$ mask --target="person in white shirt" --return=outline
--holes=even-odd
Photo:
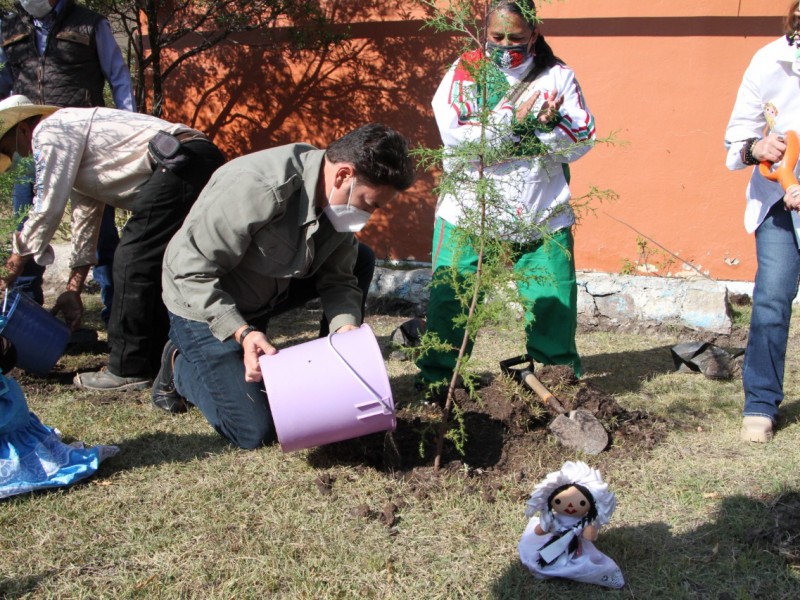
[[[749,233],[755,232],[757,264],[750,329],[743,369],[743,380],[745,397],[741,435],[744,441],[767,442],[772,439],[783,397],[784,367],[792,302],[797,293],[800,274],[800,233],[797,212],[800,208],[800,188],[789,188],[788,194],[779,183],[763,177],[758,168],[760,162],[778,163],[783,160],[787,147],[785,139],[786,131],[800,131],[800,8],[795,0],[789,8],[784,35],[757,51],[745,72],[725,134],[726,166],[732,170],[754,167],[747,187],[744,226]],[[790,165],[797,173],[797,165]]]
[[[66,290],[57,299],[53,311],[62,313],[73,331],[80,326],[83,310],[80,294],[90,267],[96,262],[96,247],[104,207],[108,205],[132,211],[122,233],[113,268],[115,292],[108,329],[110,353],[108,366],[98,372],[75,375],[74,383],[77,387],[105,391],[149,388],[157,371],[169,328],[168,317],[161,296],[161,265],[166,247],[214,170],[224,162],[224,156],[204,134],[183,124],[174,124],[152,116],[107,108],[61,108],[32,104],[26,97],[14,96],[0,102],[0,172],[7,168],[15,151],[23,157],[33,155],[35,164],[34,203],[22,230],[14,234],[5,285],[11,285],[30,258],[43,265],[53,263],[53,251],[50,244],[70,199],[72,248],[70,263],[71,271]]]

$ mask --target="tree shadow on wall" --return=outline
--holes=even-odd
[[[328,4],[328,15],[335,24],[331,32],[345,34],[349,39],[313,50],[302,50],[289,41],[276,46],[276,31],[245,35],[217,47],[175,74],[169,82],[169,119],[187,121],[208,133],[231,157],[300,140],[322,147],[365,122],[380,121],[401,131],[414,146],[437,147],[441,144],[429,103],[444,73],[463,48],[464,39],[423,28],[424,21],[417,18],[403,19],[402,7],[411,3],[371,0],[355,3],[342,0]],[[421,173],[419,182],[390,207],[378,213],[359,237],[374,248],[378,257],[428,261],[433,219],[433,175]],[[424,248],[424,256],[410,254],[411,247]]]

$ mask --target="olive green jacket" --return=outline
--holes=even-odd
[[[270,312],[274,306],[285,298],[292,278],[316,277],[316,286],[332,332],[347,324],[358,325],[361,320],[361,292],[353,273],[357,252],[357,241],[352,233],[338,233],[314,205],[324,160],[324,151],[305,144],[292,144],[246,155],[231,161],[216,171],[194,205],[181,228],[171,241],[165,254],[162,277],[164,302],[171,312],[186,319],[208,323],[212,333],[219,340],[226,340],[241,326]]]

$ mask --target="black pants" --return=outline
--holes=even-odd
[[[314,277],[302,279],[292,279],[286,299],[275,307],[269,316],[276,316],[295,308],[302,306],[309,301],[318,298],[319,294],[316,289]],[[368,291],[373,277],[375,265],[375,255],[371,248],[365,244],[358,242],[358,249],[357,258],[354,268],[354,274],[358,281],[358,285],[362,292],[362,299],[361,312],[363,321]],[[327,336],[329,332],[329,324],[327,318],[323,315],[320,324],[319,337]],[[256,323],[260,328],[265,329],[268,319],[262,323]]]
[[[158,371],[161,352],[167,339],[169,324],[166,308],[163,304],[161,278],[163,257],[168,243],[181,226],[192,205],[215,170],[224,163],[224,155],[211,143],[203,139],[184,143],[181,150],[190,158],[189,163],[174,172],[159,165],[133,201],[130,217],[125,226],[114,258],[113,277],[115,293],[108,328],[108,337],[110,346],[109,371],[113,374],[125,377],[150,377]]]

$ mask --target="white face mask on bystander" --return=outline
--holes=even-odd
[[[25,11],[35,18],[41,18],[47,15],[53,8],[50,3],[50,0],[20,0],[20,3]]]
[[[332,188],[328,200],[328,205],[323,209],[335,230],[342,233],[350,232],[354,233],[360,231],[366,224],[371,216],[370,212],[354,207],[350,204],[355,183],[355,178],[353,178],[351,184],[350,191],[347,204],[341,205],[332,205],[330,201],[336,188]]]

